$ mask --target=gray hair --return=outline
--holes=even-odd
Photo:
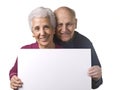
[[[33,10],[32,11],[29,16],[29,24],[31,29],[32,27],[32,23],[31,22],[33,18],[38,17],[46,17],[50,18],[50,22],[53,28],[57,27],[56,26],[56,21],[55,16],[51,9],[43,7],[39,7]]]

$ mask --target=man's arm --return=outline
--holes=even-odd
[[[97,70],[93,72],[97,75],[95,76],[94,78],[94,76],[90,76],[92,77],[92,89],[96,89],[97,88],[103,83],[102,74],[101,64],[100,63],[98,57],[92,44],[91,45],[91,52],[92,56],[91,54],[92,58],[92,67],[99,66],[94,69]],[[95,78],[96,76],[99,78],[96,80]]]

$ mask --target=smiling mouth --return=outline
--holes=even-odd
[[[44,37],[40,38],[40,41],[45,42],[47,41],[49,37]]]
[[[67,33],[62,33],[61,36],[69,36],[71,34]]]

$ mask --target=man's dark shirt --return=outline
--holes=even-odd
[[[91,62],[92,66],[97,65],[99,65],[101,68],[101,65],[99,61],[98,57],[92,44],[90,40],[86,37],[82,35],[76,31],[75,32],[73,37],[70,41],[66,42],[62,42],[59,38],[58,40],[57,36],[54,37],[54,42],[59,45],[63,47],[64,48],[74,48],[72,49],[76,48],[80,48],[85,49],[83,48],[87,49],[85,48],[91,49],[91,57],[92,59],[91,60],[92,64]],[[102,78],[101,78],[97,81],[96,81],[92,79],[92,88],[94,89],[99,87],[103,82]]]

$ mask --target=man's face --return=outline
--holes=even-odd
[[[55,12],[57,20],[57,24],[56,33],[57,37],[64,42],[66,42],[70,40],[73,36],[74,35],[74,31],[76,27],[77,19],[76,21],[75,17],[72,16],[68,11],[64,10],[60,10],[56,12]]]
[[[42,18],[36,17],[38,18],[33,18],[32,21],[32,30],[33,36],[39,44],[40,47],[46,47],[50,45],[51,43],[52,41],[53,43],[53,37],[55,32],[53,28],[52,27],[51,22],[50,24],[50,19],[48,18]]]

